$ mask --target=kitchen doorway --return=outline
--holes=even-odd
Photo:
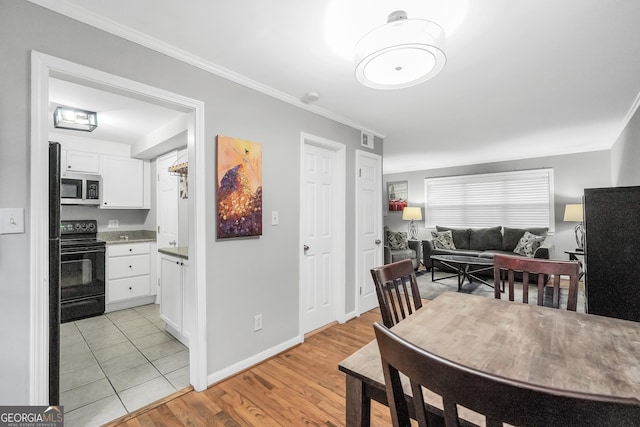
[[[205,201],[204,182],[197,177],[204,172],[204,106],[202,102],[87,67],[34,51],[32,57],[31,154],[31,316],[31,345],[32,349],[30,399],[32,405],[47,405],[49,397],[49,343],[48,339],[49,319],[49,249],[47,244],[49,220],[48,209],[48,134],[49,78],[56,78],[94,87],[177,109],[187,113],[188,152],[191,193]],[[189,199],[189,239],[192,243],[189,250],[190,260],[190,272],[187,280],[195,285],[187,287],[194,290],[190,300],[194,301],[192,322],[193,338],[189,344],[190,382],[196,390],[204,390],[207,385],[206,356],[206,289],[205,285],[206,271],[206,252],[204,212],[204,203],[197,204],[195,196]]]

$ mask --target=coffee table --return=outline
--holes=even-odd
[[[494,285],[477,276],[477,273],[493,270],[493,259],[480,257],[457,255],[432,255],[430,259],[437,261],[456,271],[455,275],[443,277],[437,279],[433,276],[435,268],[432,268],[432,282],[454,277],[458,278],[458,292],[462,289],[463,283],[467,280],[471,283],[475,280],[492,288]]]

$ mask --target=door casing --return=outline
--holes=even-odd
[[[30,327],[30,386],[29,397],[31,405],[48,405],[48,381],[49,377],[48,334],[49,323],[48,314],[49,259],[48,236],[48,118],[49,77],[66,79],[88,85],[98,85],[122,93],[145,97],[151,102],[155,101],[187,113],[187,120],[189,169],[194,197],[189,198],[190,239],[189,256],[191,263],[190,280],[195,280],[196,290],[194,312],[193,338],[190,347],[191,384],[199,391],[207,388],[206,321],[206,243],[204,239],[206,198],[204,179],[197,178],[204,174],[205,166],[204,103],[196,100],[32,50],[31,59],[31,143],[30,186],[30,289],[31,293],[30,312],[32,321]]]

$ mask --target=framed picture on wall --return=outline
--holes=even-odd
[[[262,144],[236,138],[217,135],[217,213],[218,239],[238,237],[258,236],[262,235]]]
[[[393,182],[388,182],[387,185],[388,211],[401,211],[407,206],[408,200],[408,181],[395,181]]]

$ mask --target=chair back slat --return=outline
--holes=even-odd
[[[391,327],[423,306],[418,287],[416,275],[411,260],[407,259],[392,263],[372,269],[371,272],[375,287],[383,322],[387,327]]]
[[[413,407],[419,427],[427,427],[427,415],[422,388],[428,389],[442,397],[445,423],[447,427],[460,426],[457,408],[460,405],[485,416],[487,426],[500,426],[504,423],[521,426],[597,426],[601,425],[622,426],[636,426],[640,417],[640,401],[636,399],[597,395],[545,387],[497,376],[471,368],[443,358],[417,346],[393,333],[391,330],[375,322],[374,328],[381,358],[387,397],[394,427],[411,426],[405,393],[399,373],[406,375],[411,385]]]
[[[535,258],[527,258],[496,254],[494,258],[494,294],[496,299],[501,299],[501,286],[506,276],[507,284],[509,302],[515,300],[515,272],[522,272],[522,303],[529,303],[529,290],[530,284],[537,287],[537,305],[543,306],[547,279],[551,276],[552,302],[552,308],[560,308],[560,282],[561,276],[569,276],[569,284],[567,310],[576,311],[577,307],[577,294],[579,271],[579,261],[571,261],[551,260]],[[536,277],[536,283],[530,283],[533,277]]]

